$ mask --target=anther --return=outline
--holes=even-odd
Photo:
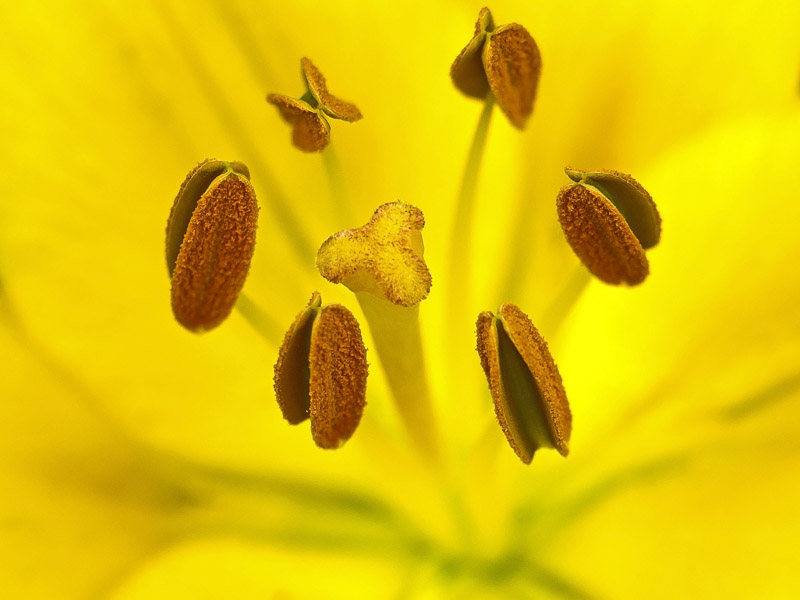
[[[477,321],[477,349],[490,389],[499,423],[512,449],[524,463],[529,464],[538,448],[555,448],[562,456],[567,456],[572,423],[572,416],[559,372],[545,342],[525,313],[515,305],[507,303],[501,306],[497,316],[488,311],[480,314]]]
[[[303,57],[301,61],[302,72],[308,89],[322,110],[328,115],[333,118],[350,122],[359,121],[363,117],[360,111],[354,104],[346,102],[338,98],[329,92],[327,86],[325,78],[319,70],[308,57]]]
[[[267,101],[277,107],[283,119],[292,126],[292,141],[297,148],[305,152],[318,152],[323,150],[328,144],[330,140],[330,126],[326,119],[306,102],[278,94],[268,94]]]
[[[274,370],[274,387],[278,403],[284,417],[290,424],[298,424],[310,418],[313,441],[321,448],[332,449],[340,447],[352,436],[360,421],[365,404],[367,372],[366,352],[358,322],[349,310],[338,304],[323,306],[320,294],[315,291],[305,310],[298,315],[286,334]]]
[[[644,251],[656,245],[660,239],[661,220],[655,204],[647,191],[629,175],[611,170],[585,171],[567,168],[566,173],[575,183],[561,188],[557,198],[558,217],[567,240],[579,258],[594,275],[606,283],[635,285],[643,282],[649,272],[649,264]]]
[[[484,7],[480,10],[473,37],[456,58],[451,67],[451,77],[456,87],[463,93],[468,96],[484,100],[491,91],[482,60],[482,52],[485,44],[487,33],[494,30],[493,18],[488,8]]]
[[[400,202],[381,205],[367,224],[357,229],[347,230],[334,234],[323,243],[318,252],[317,265],[322,276],[334,283],[342,283],[355,292],[366,292],[400,306],[409,307],[418,304],[428,295],[433,281],[423,258],[423,245],[421,231],[425,223],[422,211],[414,206]]]
[[[188,175],[181,186],[168,219],[166,237],[166,259],[171,282],[172,307],[175,317],[181,325],[194,332],[207,331],[219,325],[230,313],[245,282],[255,245],[258,211],[256,198],[247,167],[242,163],[207,159],[195,167]]]
[[[513,23],[495,28],[492,16],[488,8],[483,8],[480,12],[476,24],[474,36],[457,57],[451,67],[451,77],[456,87],[466,95],[485,100],[489,93],[493,93],[500,107],[513,125],[519,129],[523,129],[532,111],[541,72],[541,55],[533,37],[523,26]]]
[[[331,94],[328,90],[325,78],[309,59],[304,57],[301,61],[301,69],[307,92],[299,99],[275,93],[267,95],[267,101],[277,107],[283,119],[293,127],[292,139],[295,146],[305,152],[321,152],[330,142],[330,126],[326,117],[352,122],[362,119],[361,113],[355,105],[344,101]]]

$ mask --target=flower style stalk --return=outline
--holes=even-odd
[[[435,465],[440,461],[434,413],[431,402],[419,322],[419,304],[429,293],[433,281],[423,258],[424,249],[421,230],[424,226],[424,216],[418,208],[401,202],[380,205],[367,224],[360,228],[336,233],[323,243],[317,255],[317,265],[322,276],[334,283],[342,283],[355,293],[368,322],[390,388],[402,420],[420,453]]]

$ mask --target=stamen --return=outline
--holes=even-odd
[[[651,196],[640,183],[627,174],[613,170],[586,171],[570,168],[566,168],[565,172],[572,180],[598,189],[621,213],[644,249],[652,248],[659,242],[661,233],[661,217]]]
[[[315,291],[305,310],[298,315],[286,334],[275,365],[274,386],[277,401],[284,417],[291,424],[296,425],[310,418],[312,437],[319,447],[327,449],[338,448],[350,438],[359,424],[365,404],[367,370],[366,353],[357,319],[344,307],[337,304],[322,306],[321,295]]]
[[[568,444],[571,433],[572,417],[560,375],[546,344],[528,317],[515,305],[507,303],[499,307],[499,317],[490,312],[482,312],[477,319],[477,347],[483,369],[487,377],[494,402],[496,415],[511,447],[524,463],[529,464],[538,448],[554,448],[565,457],[568,453]]]
[[[207,159],[194,168],[185,179],[174,202],[167,225],[166,256],[172,287],[172,306],[175,317],[186,328],[197,333],[217,327],[230,313],[244,284],[254,250],[258,212],[255,192],[249,180],[249,170],[241,163]]]
[[[488,81],[500,107],[514,126],[521,130],[525,125],[532,111],[541,72],[541,56],[534,39],[526,29],[519,24],[513,23],[498,28],[490,34],[483,55],[483,61]]]
[[[515,127],[522,128],[531,113],[541,67],[539,52],[533,39],[524,28],[517,24],[505,25],[495,29],[491,12],[485,7],[479,14],[473,38],[457,57],[451,68],[451,76],[456,87],[466,95],[486,99],[474,134],[457,199],[448,252],[446,291],[449,300],[444,318],[451,335],[458,347],[459,336],[468,334],[468,325],[473,317],[462,308],[469,305],[471,262],[469,248],[478,177],[485,148],[493,109],[496,101]]]
[[[475,314],[470,310],[471,302],[473,270],[472,266],[471,245],[478,179],[488,137],[488,133],[495,102],[494,95],[488,94],[473,137],[463,174],[451,226],[446,265],[445,284],[446,302],[442,304],[442,323],[455,353],[450,357],[462,361],[469,360],[468,355],[470,344],[470,328]],[[474,388],[479,382],[475,379],[470,384],[450,378],[448,382],[448,394],[453,395],[458,394],[458,385]],[[464,351],[463,356],[457,353]]]
[[[267,101],[277,107],[283,119],[293,127],[292,138],[294,145],[299,149],[305,152],[320,152],[327,146],[330,140],[330,127],[327,121],[318,112],[307,103],[302,100],[298,100],[279,94],[268,94]]]
[[[451,67],[450,75],[456,87],[467,96],[485,100],[490,91],[489,84],[482,62],[482,53],[486,38],[486,33],[494,30],[493,18],[489,9],[485,7],[480,10],[475,27],[474,36],[456,58]]]
[[[301,60],[302,71],[308,88],[311,93],[325,113],[334,118],[350,122],[354,122],[361,119],[362,115],[358,108],[353,104],[344,101],[331,94],[328,90],[325,78],[322,74],[313,64],[309,58],[304,57]]]
[[[633,285],[641,283],[649,274],[649,264],[644,251],[658,243],[661,229],[661,220],[653,200],[640,184],[627,175],[615,171],[607,170],[590,172],[567,169],[567,174],[578,183],[566,186],[560,190],[557,200],[558,216],[566,237],[576,254],[594,275],[607,283],[616,284],[624,282]]]
[[[424,216],[418,208],[399,202],[379,206],[368,223],[361,228],[339,232],[324,242],[318,253],[317,266],[323,277],[335,283],[342,283],[354,292],[369,323],[372,336],[400,415],[411,437],[422,453],[434,463],[438,463],[438,447],[434,414],[432,409],[419,323],[419,303],[430,293],[431,277],[423,258],[424,247],[420,231],[424,225]]]
[[[283,119],[293,127],[293,144],[304,152],[321,152],[330,142],[330,127],[325,115],[341,120],[353,122],[362,118],[360,111],[355,105],[341,100],[328,91],[325,78],[309,59],[304,57],[301,61],[301,68],[307,92],[298,100],[281,94],[268,94],[267,101],[277,107]]]
[[[333,304],[323,308],[313,327],[309,361],[310,369],[310,412],[312,436],[317,445],[323,448],[333,448],[341,446],[352,434],[360,421],[365,403],[367,373],[366,349],[362,340],[360,328],[354,316],[343,305]]]
[[[515,127],[523,129],[532,111],[541,72],[541,55],[533,38],[527,30],[519,24],[513,23],[495,28],[492,16],[487,7],[480,11],[476,24],[474,36],[453,62],[450,73],[455,86],[467,96],[486,100],[492,94],[496,97],[497,103]]]

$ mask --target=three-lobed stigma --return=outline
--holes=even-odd
[[[426,298],[432,286],[432,278],[423,257],[424,248],[421,233],[425,223],[422,211],[412,205],[401,202],[393,202],[378,207],[369,222],[360,228],[342,231],[331,236],[321,246],[317,255],[317,266],[321,276],[334,283],[342,283],[355,292],[366,292],[400,306],[407,307],[414,306]]]

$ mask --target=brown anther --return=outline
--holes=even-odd
[[[368,223],[360,228],[338,232],[326,240],[319,249],[317,256],[317,266],[322,276],[334,283],[342,283],[355,292],[367,292],[386,299],[396,305],[407,307],[417,304],[427,297],[432,284],[432,278],[423,258],[423,245],[421,231],[425,223],[422,211],[414,206],[400,202],[383,204],[376,210]]]
[[[457,57],[451,67],[451,77],[455,85],[463,94],[484,100],[491,91],[496,98],[498,104],[514,126],[523,129],[532,111],[541,72],[541,55],[533,38],[523,26],[513,23],[495,28],[492,16],[487,8],[482,8],[476,23],[474,36]]]
[[[167,262],[171,280],[171,295],[173,312],[178,322],[191,331],[200,332],[212,329],[220,324],[230,313],[245,282],[255,245],[258,211],[255,192],[249,180],[249,172],[244,164],[209,159],[201,163],[191,171],[182,184],[171,211],[167,226]]]
[[[652,248],[660,241],[662,223],[661,218],[655,203],[648,191],[637,181],[628,174],[609,169],[602,169],[594,171],[576,169],[567,167],[564,171],[572,180],[596,188],[618,209],[645,250]]]
[[[489,8],[483,7],[480,12],[475,25],[474,35],[468,44],[464,47],[451,66],[450,74],[455,86],[463,93],[468,96],[480,99],[485,99],[490,91],[489,85],[484,68],[482,58],[482,53],[486,38],[486,34],[494,29],[494,22]]]
[[[292,424],[297,424],[310,417],[312,437],[319,447],[327,449],[338,448],[352,436],[360,421],[365,404],[367,372],[366,351],[357,320],[345,307],[335,304],[322,307],[321,296],[315,292],[305,310],[299,314],[287,332],[275,366],[274,385],[277,400],[284,417]]]
[[[477,319],[477,348],[483,369],[487,377],[498,421],[511,447],[524,463],[530,463],[536,450],[543,447],[552,447],[565,457],[569,453],[568,444],[571,433],[572,416],[559,372],[545,342],[527,316],[515,305],[507,303],[499,307],[499,317],[490,312],[482,312]]]
[[[500,107],[515,127],[523,129],[532,111],[541,72],[541,58],[539,50],[532,36],[523,26],[514,23],[498,27],[489,37],[483,52],[483,61],[488,81]]]
[[[278,94],[268,94],[267,101],[277,107],[283,119],[293,127],[292,138],[294,145],[299,149],[305,152],[320,152],[327,146],[330,140],[330,127],[326,120],[313,108],[306,102]]]
[[[366,358],[366,349],[363,343],[360,328],[354,316],[343,305],[333,304],[324,307],[313,327],[310,352],[310,412],[312,436],[317,445],[323,448],[337,448],[350,438],[360,421],[365,404],[366,384],[368,369]]]
[[[643,187],[628,175],[615,171],[607,170],[590,172],[567,169],[567,174],[578,183],[562,187],[557,198],[557,209],[559,220],[568,242],[586,267],[597,277],[607,283],[636,285],[644,281],[649,272],[649,263],[644,251],[658,243],[661,230],[661,220],[653,200]]]
[[[328,91],[325,78],[308,57],[301,58],[302,71],[309,90],[318,103],[321,109],[331,117],[349,122],[354,122],[362,119],[362,114],[354,104],[346,102],[333,95]]]
[[[309,359],[312,329],[321,309],[321,296],[315,290],[305,310],[299,313],[285,335],[274,370],[274,388],[278,404],[285,419],[292,425],[299,424],[309,417],[310,393],[310,374]]]

